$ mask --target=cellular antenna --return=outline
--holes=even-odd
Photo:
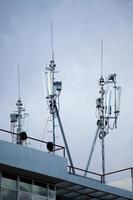
[[[54,60],[54,53],[53,40],[53,24],[51,20],[51,52],[52,60]]]
[[[70,152],[65,135],[59,111],[59,98],[61,93],[62,87],[62,82],[60,81],[56,81],[55,72],[56,74],[56,66],[54,58],[53,41],[53,26],[51,21],[51,44],[52,60],[50,60],[49,66],[46,67],[46,77],[47,83],[46,81],[47,87],[47,94],[46,98],[50,116],[49,118],[52,120],[49,120],[51,124],[51,130],[52,136],[50,140],[52,141],[48,142],[48,146],[47,149],[52,152],[55,153],[56,149],[55,150],[56,134],[56,127],[58,126],[60,129],[67,153],[70,165],[71,165],[73,173],[75,173],[74,167]],[[57,122],[57,126],[56,124]]]
[[[101,40],[101,77],[103,77],[103,40]]]
[[[121,87],[117,86],[116,74],[115,73],[111,74],[107,77],[104,78],[103,75],[103,41],[101,41],[101,76],[99,80],[99,89],[100,87],[99,93],[100,97],[96,99],[96,111],[98,119],[97,120],[97,127],[95,135],[89,157],[86,167],[85,176],[87,176],[87,172],[90,165],[93,153],[98,135],[101,142],[102,151],[101,153],[102,157],[101,162],[102,160],[102,182],[105,182],[105,136],[109,134],[109,130],[111,130],[115,128],[117,128],[117,121],[120,111],[120,101],[121,91]],[[115,97],[113,101],[111,101],[111,96]]]
[[[25,113],[25,107],[24,109],[23,104],[21,100],[21,96],[20,92],[21,86],[20,81],[21,83],[20,78],[20,64],[18,64],[18,99],[16,105],[17,109],[14,113],[10,114],[11,130],[11,132],[15,132],[17,133],[17,137],[16,138],[12,137],[12,141],[14,142],[14,140],[17,144],[21,144],[21,145],[26,141],[27,137],[27,135],[25,131],[24,130],[24,123],[25,119],[29,116],[27,115],[29,114]]]

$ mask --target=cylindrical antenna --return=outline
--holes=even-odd
[[[52,60],[54,60],[54,56],[53,43],[53,24],[51,20],[51,48]]]
[[[103,40],[101,40],[101,77],[103,77]]]
[[[20,64],[18,62],[18,96],[20,100],[20,94],[21,96],[20,92],[21,88],[20,77]]]
[[[117,88],[118,92],[118,95],[117,99],[118,97],[117,101],[117,105],[115,106],[117,106],[116,110],[118,113],[119,115],[120,111],[120,107],[121,95],[121,87],[120,86]]]
[[[111,98],[112,92],[110,91],[108,95],[107,107],[106,116],[106,117],[110,117],[108,116],[111,115]]]

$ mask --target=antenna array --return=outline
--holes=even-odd
[[[23,142],[27,139],[27,135],[25,131],[23,130],[24,128],[24,123],[25,119],[29,116],[27,115],[29,114],[25,113],[25,107],[24,109],[23,104],[20,97],[20,88],[21,90],[20,85],[20,65],[18,65],[18,100],[16,104],[17,108],[17,111],[13,112],[15,113],[10,114],[11,130],[12,133],[17,132],[17,138],[15,137],[14,139],[14,135],[12,135],[12,139],[13,143],[14,141],[18,144],[23,144]]]
[[[55,140],[56,136],[55,131],[55,120],[57,120],[63,139],[66,149],[69,161],[72,168],[73,173],[75,173],[75,172],[72,160],[69,149],[65,135],[61,120],[59,112],[59,98],[62,88],[62,82],[58,81],[55,81],[55,76],[56,70],[55,72],[56,66],[54,59],[53,41],[53,30],[52,21],[51,23],[51,48],[52,58],[48,67],[46,67],[46,75],[47,91],[47,95],[46,97],[47,103],[49,110],[50,115],[52,120],[51,119],[52,125],[52,133],[53,139],[52,137],[52,142],[49,142],[47,148],[48,146],[48,150],[55,152],[55,148],[54,150],[55,144]]]
[[[105,145],[104,143],[105,137],[108,133],[109,135],[109,130],[114,130],[112,129],[117,128],[117,120],[120,113],[120,103],[121,91],[121,87],[117,86],[116,78],[116,74],[115,73],[110,75],[106,78],[103,78],[103,40],[101,43],[101,76],[99,80],[99,82],[100,92],[99,90],[100,97],[96,99],[96,111],[98,120],[97,121],[97,128],[95,136],[93,142],[89,157],[86,167],[85,177],[87,174],[88,168],[89,168],[94,150],[96,142],[98,136],[101,141],[102,145],[102,166],[103,180],[101,181],[105,182]]]

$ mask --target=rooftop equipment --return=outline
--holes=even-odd
[[[96,100],[96,111],[98,120],[97,121],[97,128],[95,136],[93,142],[89,157],[86,167],[85,177],[87,174],[88,168],[89,168],[92,157],[96,142],[98,136],[101,141],[102,151],[102,166],[103,180],[101,181],[105,182],[105,175],[104,177],[105,171],[105,137],[109,134],[109,130],[114,130],[112,129],[117,128],[117,120],[120,113],[120,103],[121,91],[121,87],[117,86],[117,82],[116,79],[117,75],[114,73],[110,75],[106,78],[103,77],[103,60],[102,62],[103,56],[103,40],[101,43],[101,76],[99,80],[99,85],[100,91],[99,89],[100,98],[99,96]]]
[[[47,147],[48,150],[54,152],[54,148],[56,136],[56,132],[55,127],[56,129],[55,121],[56,119],[59,126],[63,139],[67,153],[70,165],[71,165],[73,173],[75,173],[74,167],[69,149],[68,144],[66,139],[65,134],[61,120],[59,112],[59,98],[62,88],[62,82],[58,81],[55,81],[55,76],[56,70],[55,72],[56,66],[54,58],[53,41],[53,26],[51,21],[51,46],[52,58],[48,67],[46,67],[46,74],[45,72],[46,78],[47,90],[47,94],[46,98],[49,111],[51,120],[50,119],[52,126],[52,141],[49,141]],[[47,126],[47,123],[46,124]]]
[[[24,109],[23,104],[20,97],[20,65],[18,65],[18,85],[19,91],[18,100],[16,104],[17,108],[17,112],[16,110],[15,112],[10,114],[11,130],[12,133],[17,132],[17,136],[16,138],[13,134],[12,137],[12,142],[16,142],[18,144],[22,144],[26,141],[27,137],[27,134],[24,127],[24,122],[28,117],[28,113],[25,112],[25,107]]]

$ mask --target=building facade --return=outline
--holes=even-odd
[[[88,199],[97,200],[120,200],[133,199],[133,193],[131,192],[104,184],[99,181],[79,175],[68,172],[68,168],[67,159],[52,153],[45,152],[21,145],[11,143],[0,140],[0,200],[90,200]]]

